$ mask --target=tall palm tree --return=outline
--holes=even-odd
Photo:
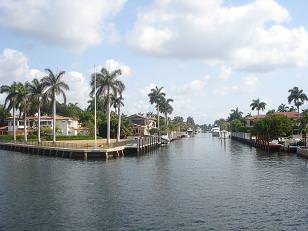
[[[29,97],[30,95],[29,84],[28,82],[24,83],[26,84],[18,83],[18,95],[17,97],[19,105],[19,109],[20,113],[23,113],[24,125],[24,142],[27,142],[27,112],[29,111],[30,103]]]
[[[173,99],[168,99],[162,98],[162,99],[159,106],[160,108],[160,112],[164,114],[166,123],[167,127],[168,125],[168,114],[171,114],[173,112],[173,108],[170,103],[174,101]]]
[[[53,73],[50,69],[45,69],[47,76],[43,77],[42,80],[42,84],[46,87],[46,91],[45,92],[47,97],[52,101],[53,107],[53,141],[55,144],[56,140],[56,96],[62,96],[64,100],[64,103],[66,103],[66,97],[65,90],[69,90],[69,87],[62,79],[65,73],[65,71],[61,71],[57,74]]]
[[[288,97],[288,103],[291,104],[293,102],[296,107],[297,107],[298,117],[300,116],[299,111],[300,106],[303,105],[305,101],[308,101],[308,97],[307,96],[303,91],[304,90],[297,88],[299,87],[294,87],[288,91],[291,94]]]
[[[279,112],[287,112],[291,109],[289,107],[282,103],[283,104],[280,104],[277,110]]]
[[[9,111],[13,110],[13,137],[14,143],[16,140],[16,119],[15,117],[16,111],[18,107],[18,84],[14,81],[12,85],[2,85],[0,89],[0,93],[3,94],[3,93],[7,94],[4,105],[5,109],[6,107]]]
[[[42,101],[46,103],[47,102],[47,98],[45,92],[45,86],[42,82],[37,79],[33,79],[31,83],[28,84],[28,85],[30,92],[30,97],[34,107],[38,114],[38,129],[37,134],[38,138],[38,142],[41,142],[40,132],[41,124],[41,105]]]
[[[148,95],[150,99],[150,103],[152,104],[156,104],[157,114],[157,126],[158,130],[160,126],[160,121],[159,117],[160,107],[159,109],[161,101],[165,98],[166,94],[162,91],[163,89],[163,87],[158,88],[157,86],[153,89],[151,89],[151,91]]]
[[[116,94],[118,92],[122,92],[125,88],[125,86],[123,82],[117,79],[122,73],[123,72],[119,69],[113,71],[109,71],[105,68],[103,67],[99,73],[96,73],[96,89],[94,89],[95,83],[95,73],[92,74],[91,79],[91,83],[90,83],[92,88],[91,95],[97,94],[96,95],[97,97],[106,96],[107,96],[107,144],[110,144],[110,112],[111,100],[111,96]]]
[[[123,99],[122,94],[121,94],[117,97],[118,96],[113,96],[112,102],[114,107],[117,112],[118,116],[118,122],[117,133],[117,137],[116,141],[118,142],[120,141],[121,127],[121,106],[124,106],[124,97]]]
[[[266,109],[265,108],[267,104],[265,102],[261,102],[259,98],[254,100],[253,100],[251,104],[250,105],[251,109],[254,110],[256,109],[258,111],[258,115],[259,115],[259,111],[262,110],[262,111]]]

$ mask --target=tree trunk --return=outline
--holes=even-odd
[[[258,111],[258,117],[259,115],[259,109]]]
[[[41,128],[40,130],[41,116],[40,106],[40,102],[39,100],[38,111],[38,132],[37,137],[38,135],[38,141],[40,144],[41,141],[41,137],[40,135],[41,131],[40,133]]]
[[[121,105],[119,105],[118,112],[118,121],[117,136],[117,142],[121,141],[120,140],[121,126]]]
[[[160,128],[160,124],[159,111],[159,105],[157,105],[157,128],[159,129]]]
[[[27,140],[27,119],[26,110],[24,113],[24,141],[26,144]]]
[[[53,103],[53,143],[57,142],[56,141],[56,98],[54,94]]]
[[[13,139],[15,143],[16,141],[16,125],[15,110],[15,104],[14,102],[13,109]]]
[[[107,112],[107,144],[110,144],[110,113],[111,115],[110,110],[110,89],[108,86],[108,93],[107,91],[108,97],[107,95],[108,99]]]

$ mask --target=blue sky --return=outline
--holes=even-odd
[[[280,103],[287,103],[288,89],[297,86],[307,92],[308,76],[307,70],[308,60],[308,22],[305,10],[308,6],[308,2],[304,0],[281,1],[267,0],[250,1],[244,0],[194,0],[190,1],[178,0],[140,0],[136,1],[128,0],[89,0],[85,6],[84,1],[52,0],[1,0],[0,5],[0,76],[1,84],[9,84],[14,80],[23,81],[42,76],[44,68],[67,71],[65,78],[71,87],[68,97],[70,102],[78,102],[83,108],[88,100],[89,84],[89,77],[95,63],[99,67],[106,65],[110,68],[123,68],[124,74],[121,78],[127,86],[125,93],[125,112],[128,114],[140,112],[154,111],[154,107],[148,103],[147,92],[156,85],[164,86],[167,96],[175,99],[173,116],[179,115],[185,117],[192,115],[198,123],[211,123],[219,117],[226,117],[231,109],[237,107],[246,114],[250,112],[249,106],[252,100],[259,97],[268,104],[267,110],[276,109]],[[4,96],[0,96],[1,103]]]

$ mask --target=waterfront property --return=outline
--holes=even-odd
[[[261,119],[266,117],[265,113],[260,115],[247,116],[244,118],[245,122],[245,126],[250,128],[253,127],[254,122],[258,119]],[[291,119],[296,119],[300,116],[302,115],[297,112],[275,112],[272,114],[278,115],[282,115],[286,116]]]
[[[135,114],[128,117],[130,125],[129,125],[132,130],[134,136],[146,136],[150,135],[150,130],[157,127],[157,122],[156,124],[157,119],[154,117],[150,116],[146,116],[139,114]]]
[[[61,135],[67,136],[86,135],[88,134],[88,129],[84,127],[81,126],[81,125],[76,118],[68,117],[57,115],[56,118],[56,129],[58,134]],[[28,116],[27,119],[26,125],[28,132],[33,132],[37,130],[38,124],[38,116]],[[51,116],[41,116],[40,123],[42,129],[53,129],[53,117]],[[22,117],[15,117],[16,129],[16,134],[19,135],[23,135],[24,133],[24,121]],[[9,135],[13,135],[13,117],[10,117],[7,122],[7,126],[2,129],[2,133],[5,134]]]

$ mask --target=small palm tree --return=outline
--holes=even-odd
[[[20,113],[23,113],[24,123],[24,142],[27,142],[27,113],[29,110],[30,104],[30,100],[29,96],[30,96],[29,84],[28,82],[24,83],[26,84],[18,83],[18,94],[17,98],[19,106],[19,109]]]
[[[162,102],[161,100],[159,107],[160,107],[160,112],[164,114],[165,116],[166,125],[168,128],[168,114],[171,114],[173,112],[173,108],[170,103],[174,101],[173,99],[168,99],[162,98]]]
[[[42,80],[42,84],[46,87],[46,91],[45,92],[47,97],[52,101],[53,107],[53,141],[55,144],[56,140],[56,96],[62,95],[63,99],[64,99],[64,103],[66,103],[66,97],[65,90],[69,90],[69,87],[62,79],[65,73],[65,71],[60,71],[59,73],[55,74],[49,69],[45,69],[47,73],[47,76],[43,77]]]
[[[33,105],[38,114],[38,129],[37,134],[38,138],[38,142],[41,142],[40,132],[41,124],[41,103],[44,102],[46,103],[47,102],[47,98],[45,92],[45,86],[42,82],[37,79],[33,79],[31,83],[28,84],[28,85],[30,92],[30,98]]]
[[[300,106],[304,104],[306,100],[307,101],[308,101],[308,97],[307,96],[303,91],[301,88],[301,91],[298,87],[294,87],[288,91],[291,94],[288,97],[288,103],[291,104],[293,102],[296,107],[297,107],[298,117],[300,116],[299,111]]]
[[[250,105],[251,109],[254,110],[256,109],[258,111],[258,115],[259,115],[259,111],[261,110],[264,111],[267,104],[265,102],[261,102],[259,98],[254,100],[253,100],[251,104]]]
[[[291,109],[289,107],[282,103],[283,104],[280,104],[277,110],[279,112],[287,112]]]
[[[9,111],[13,110],[13,137],[14,143],[16,140],[16,119],[15,117],[16,111],[18,107],[18,84],[14,81],[12,85],[2,85],[0,89],[0,93],[3,94],[3,93],[7,94],[6,98],[5,99],[4,107],[8,109]]]
[[[117,111],[118,117],[118,122],[117,133],[117,137],[116,141],[118,142],[120,141],[121,127],[121,107],[124,106],[124,97],[123,99],[122,94],[119,95],[121,96],[115,97],[117,96],[113,96],[112,102],[115,110]]]
[[[150,99],[150,103],[152,104],[156,104],[157,114],[157,128],[159,129],[160,122],[159,118],[160,106],[161,101],[163,100],[166,94],[162,91],[163,89],[163,87],[158,88],[157,86],[153,89],[151,89],[151,91],[148,95]]]
[[[116,95],[117,92],[122,92],[125,88],[125,86],[123,82],[117,79],[122,73],[123,72],[119,69],[110,72],[105,68],[103,67],[99,73],[96,73],[96,89],[94,89],[95,83],[95,74],[94,72],[91,76],[91,84],[90,82],[92,89],[91,93],[92,97],[95,93],[98,98],[102,96],[106,96],[107,98],[107,144],[110,144],[110,115],[111,97],[112,95]]]
[[[239,110],[238,106],[236,109],[231,109],[231,112],[229,116],[228,120],[231,121],[235,119],[241,119],[243,115],[243,112],[239,111]]]

